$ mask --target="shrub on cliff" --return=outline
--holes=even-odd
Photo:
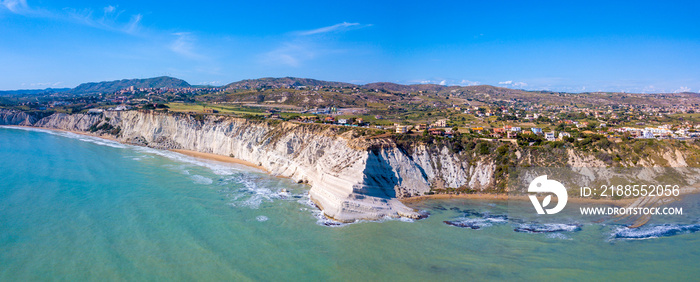
[[[150,104],[145,104],[140,108],[143,109],[147,110],[164,109],[168,109],[169,107],[167,105],[158,103],[159,104],[152,104],[148,103]]]
[[[489,144],[488,144],[485,142],[479,142],[476,147],[476,150],[478,154],[483,155],[488,155],[490,152]]]

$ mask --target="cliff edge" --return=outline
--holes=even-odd
[[[615,167],[698,167],[700,160],[700,151],[696,144],[654,144],[649,148],[640,148],[648,141],[636,142],[634,148],[611,147],[593,152],[553,146],[537,147],[520,147],[515,144],[477,140],[444,139],[438,142],[406,142],[398,139],[362,137],[354,136],[355,131],[344,127],[314,124],[304,124],[274,120],[255,120],[213,115],[195,115],[149,111],[108,111],[98,114],[55,114],[39,119],[23,112],[0,110],[0,124],[23,125],[83,132],[115,138],[121,142],[161,149],[182,149],[233,157],[261,166],[274,175],[288,177],[311,186],[310,197],[328,217],[344,222],[366,219],[372,220],[387,217],[419,218],[420,214],[401,203],[399,199],[436,193],[512,192],[507,184],[507,176],[512,168],[537,166],[546,167]],[[688,170],[687,174],[697,177],[697,170]]]

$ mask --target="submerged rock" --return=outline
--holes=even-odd
[[[563,232],[572,232],[581,230],[581,224],[521,224],[513,230],[517,232],[534,233],[542,233]]]

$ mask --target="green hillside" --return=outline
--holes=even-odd
[[[72,89],[70,92],[76,94],[103,93],[111,93],[133,86],[136,88],[161,88],[166,87],[173,88],[190,87],[190,84],[183,80],[171,77],[163,76],[161,77],[143,79],[127,79],[112,81],[96,82],[84,83]]]

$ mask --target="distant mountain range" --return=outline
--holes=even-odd
[[[269,78],[252,79],[244,80],[228,84],[224,88],[233,89],[246,89],[269,88],[299,87],[301,86],[312,87],[320,86],[329,87],[357,87],[357,85],[348,83],[323,81],[314,79],[289,77],[277,78]]]
[[[349,83],[318,80],[306,78],[286,77],[277,78],[267,77],[256,79],[247,79],[225,85],[224,89],[248,89],[302,87],[355,87],[364,89],[397,93],[430,92],[434,93],[457,92],[476,92],[490,94],[512,94],[535,93],[560,93],[548,91],[529,91],[485,85],[471,86],[447,86],[435,84],[416,84],[406,85],[387,82],[378,82],[359,85]],[[133,86],[137,88],[181,88],[185,87],[210,88],[211,86],[192,85],[181,79],[165,76],[145,79],[127,79],[110,81],[83,83],[74,88],[53,88],[30,90],[18,90],[0,91],[0,96],[17,95],[27,95],[53,93],[87,94],[104,93],[112,93]],[[696,95],[696,93],[684,93]]]
[[[447,86],[432,84],[421,84],[405,85],[387,82],[379,82],[359,85],[348,83],[327,81],[305,78],[286,77],[278,78],[269,78],[252,79],[244,80],[228,84],[224,87],[228,89],[246,89],[269,88],[302,87],[302,86],[311,87],[323,86],[324,87],[356,87],[371,90],[383,90],[389,92],[408,92],[429,91],[438,92],[447,88]]]
[[[32,89],[16,90],[0,91],[0,96],[21,95],[31,95],[40,94],[55,93],[66,92],[72,89],[70,88],[47,88],[45,89]]]
[[[363,85],[362,88],[372,90],[383,90],[389,92],[400,92],[405,93],[423,91],[427,91],[438,92],[448,88],[449,87],[441,85],[435,84],[419,84],[405,85],[393,83],[385,82],[377,82]]]
[[[192,87],[190,84],[183,80],[171,77],[162,76],[160,77],[141,79],[127,79],[112,81],[97,82],[83,83],[72,89],[68,92],[77,94],[98,93],[111,93],[133,86],[136,88],[161,88],[165,87],[172,88]]]

